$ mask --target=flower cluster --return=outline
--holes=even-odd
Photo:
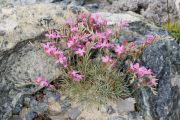
[[[51,56],[55,57],[57,59],[56,63],[60,63],[61,64],[65,67],[67,67],[68,62],[67,58],[62,51],[58,50],[55,46],[55,43],[51,42],[47,42],[49,43],[42,44],[42,46],[44,49],[45,53],[46,53]]]
[[[154,74],[151,69],[148,69],[143,66],[140,66],[139,63],[134,63],[136,64],[131,63],[130,66],[130,70],[138,76],[138,78],[148,78],[149,82],[148,80],[148,85],[152,86],[156,86],[157,84],[157,80],[153,74]]]
[[[113,27],[108,25],[109,20],[103,18],[100,13],[92,13],[94,14],[86,13],[82,13],[75,19],[68,19],[64,25],[64,30],[53,30],[45,35],[49,38],[54,40],[51,42],[43,43],[42,46],[44,50],[48,55],[53,57],[56,59],[56,63],[62,64],[68,76],[72,80],[77,81],[81,83],[80,81],[85,81],[87,70],[82,71],[78,65],[86,62],[88,64],[91,62],[95,62],[103,65],[104,66],[110,66],[111,70],[119,71],[119,67],[118,63],[122,65],[128,62],[125,61],[136,61],[136,55],[140,52],[140,48],[151,44],[155,41],[155,37],[152,35],[148,35],[144,44],[138,45],[133,42],[129,42],[126,40],[121,44],[113,42],[118,39],[119,32],[124,28],[127,28],[129,25],[128,21],[121,21],[116,25],[117,29],[113,29]],[[153,86],[157,86],[157,80],[151,70],[139,65],[139,63],[133,64],[131,62],[130,67],[131,71],[139,78],[143,78],[147,77],[149,80],[148,85]],[[128,71],[124,66],[120,69],[123,71]],[[43,83],[44,86],[47,86],[48,84]],[[100,59],[96,54],[100,55]],[[92,54],[97,53],[94,55]]]
[[[70,71],[69,76],[70,74],[70,78],[71,76],[73,80],[78,81],[82,80],[84,76],[80,74],[80,72],[75,70],[71,70],[73,71]]]
[[[42,87],[46,87],[53,88],[54,86],[50,84],[48,80],[42,77],[38,77],[37,79],[33,80],[34,84],[38,85]]]

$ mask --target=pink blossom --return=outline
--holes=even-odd
[[[108,36],[112,35],[113,31],[112,33],[112,29],[107,29],[105,33],[106,33],[106,36]]]
[[[70,72],[70,75],[74,81],[78,81],[82,80],[84,76],[79,73],[81,72],[74,70]]]
[[[61,64],[65,67],[69,66],[68,65],[68,60],[66,56],[63,55],[65,54],[60,54],[58,57],[57,61],[56,62],[56,63],[60,63]]]
[[[95,46],[91,47],[94,49],[103,48],[108,48],[112,47],[112,44],[111,44],[106,41],[105,41],[101,43],[97,43]]]
[[[43,44],[42,45],[43,49],[44,48],[45,53],[49,54],[47,55],[52,55],[53,56],[55,54],[53,53],[57,51],[57,48],[55,48],[54,44],[50,42],[47,43]]]
[[[81,13],[78,17],[78,20],[82,22],[83,25],[87,25],[89,16],[90,16],[90,14],[86,12]]]
[[[78,31],[78,27],[72,27],[71,29],[71,33],[72,31],[73,33]]]
[[[60,33],[54,32],[50,32],[52,33],[48,33],[44,35],[46,36],[50,39],[56,39],[64,37],[59,34]]]
[[[94,13],[92,14],[91,15],[90,20],[93,24],[94,23],[95,26],[106,25],[107,23],[107,21],[102,17],[100,13]]]
[[[155,78],[155,76],[150,76],[149,78],[150,80],[148,84],[151,86],[157,86],[158,82],[157,84],[158,79]]]
[[[125,50],[126,50],[124,46],[123,45],[119,46],[121,45],[116,45],[115,48],[115,52],[116,52],[118,56],[121,56],[124,52],[125,54]]]
[[[104,32],[98,32],[100,33],[96,33],[97,38],[98,37],[100,43],[102,40],[107,40],[107,37]]]
[[[145,43],[142,45],[148,45],[152,44],[155,40],[155,36],[153,35],[147,35],[147,37]]]
[[[47,54],[56,58],[57,59],[56,63],[60,63],[61,64],[65,67],[67,67],[68,62],[67,58],[62,51],[58,50],[53,44],[49,43],[45,44],[42,45],[44,49]]]
[[[153,74],[151,70],[152,69],[147,69],[143,66],[140,67],[139,63],[134,64],[134,66],[131,62],[130,66],[130,70],[134,72],[134,73],[138,75],[138,77],[142,77],[152,75]]]
[[[94,40],[96,40],[97,36],[95,35],[91,35],[89,38],[89,39]]]
[[[74,23],[73,19],[67,19],[65,23],[65,24],[71,26],[69,27],[73,27],[75,25],[75,21]]]
[[[157,86],[158,82],[157,84],[158,79],[157,79],[154,77],[150,79],[149,84],[153,86]]]
[[[109,48],[112,46],[112,45],[106,41],[105,41],[101,43],[99,43],[99,47],[102,48],[106,48],[104,47]]]
[[[67,44],[68,48],[70,48],[77,44],[78,37],[76,36],[74,36],[68,40]]]
[[[37,79],[33,81],[36,85],[38,85],[42,87],[49,87],[50,85],[49,81],[42,77],[38,77]]]
[[[84,56],[86,52],[85,49],[86,48],[81,48],[83,49],[79,48],[74,52],[80,56]]]
[[[48,43],[44,43],[41,45],[44,49],[45,50],[49,49],[49,48],[55,44],[54,42],[46,42]]]
[[[112,58],[109,56],[107,55],[102,57],[102,62],[105,63],[109,63],[113,62]]]

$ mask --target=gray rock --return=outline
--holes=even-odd
[[[179,11],[175,4],[175,1],[177,0],[169,0],[169,4],[168,10],[167,9],[167,0],[117,0],[113,1],[113,6],[112,4],[111,10],[114,12],[128,11],[132,11],[136,13],[141,14],[147,18],[153,20],[155,22],[161,23],[162,22],[166,22],[168,19],[168,12],[169,10],[170,19],[172,20],[176,20],[178,19]]]
[[[70,119],[75,120],[81,113],[81,111],[76,107],[77,108],[73,108],[68,111],[68,115]]]
[[[45,101],[41,102],[34,100],[32,100],[30,106],[31,111],[35,112],[39,114],[41,114],[48,111],[48,102],[43,102]]]
[[[51,3],[57,1],[55,0],[8,0],[5,2],[10,3],[14,5],[29,5],[39,3]]]
[[[129,112],[128,115],[128,120],[143,120],[142,116],[138,115],[140,114],[136,112]]]
[[[4,36],[6,34],[5,31],[1,30],[0,31],[0,36]]]
[[[61,5],[48,4],[39,4],[37,5],[22,7],[7,8],[0,13],[0,17],[1,21],[0,22],[1,28],[6,33],[4,36],[0,36],[0,93],[1,91],[0,98],[1,96],[0,102],[1,106],[0,107],[0,119],[5,120],[9,120],[13,114],[17,114],[21,109],[24,101],[24,97],[29,96],[37,92],[37,91],[42,88],[36,87],[32,84],[32,80],[39,76],[43,76],[47,78],[47,79],[51,81],[59,77],[61,73],[60,66],[54,64],[55,60],[47,56],[39,46],[45,39],[44,37],[44,31],[48,30],[47,23],[51,27],[56,28],[54,22],[47,22],[48,20],[55,21],[63,20],[63,16],[64,12]],[[31,108],[37,112],[41,112],[45,111],[47,107],[47,103],[37,104],[38,105],[37,109],[31,102]],[[26,106],[29,106],[30,104],[28,101]],[[45,9],[49,9],[48,11]],[[7,16],[9,17],[2,17]]]
[[[72,0],[71,4],[74,6],[80,6],[78,5],[82,6],[85,2],[85,0]]]
[[[110,117],[109,120],[125,120],[127,119],[121,116],[114,116],[114,115]]]
[[[137,95],[137,100],[138,104],[140,107],[141,112],[144,113],[144,116],[149,116],[154,119],[161,120],[179,120],[180,118],[179,114],[180,108],[180,103],[179,105],[180,99],[180,62],[179,64],[180,58],[180,47],[179,42],[166,39],[160,41],[153,45],[147,48],[142,56],[142,61],[146,67],[153,69],[152,70],[157,74],[158,82],[158,86],[157,90],[158,94],[157,95],[153,95],[151,91],[149,89],[141,90]]]
[[[100,110],[102,113],[106,113],[110,114],[115,113],[115,109],[110,105],[102,105],[100,108]]]
[[[62,111],[66,111],[70,109],[71,108],[71,104],[69,100],[67,99],[64,100],[60,102],[62,103],[60,103],[62,108]]]
[[[108,106],[107,112],[108,114],[112,114],[116,112],[114,108],[112,106]]]
[[[33,120],[39,115],[37,113],[30,111],[26,113],[26,120]]]
[[[53,98],[57,101],[60,101],[60,97],[61,97],[60,93],[52,90],[48,88],[46,89],[44,89],[43,93],[46,95],[44,96],[48,98],[47,99],[52,97]]]
[[[134,107],[135,101],[133,98],[129,98],[124,100],[119,100],[117,104],[117,109],[118,113],[128,112],[133,111],[135,111],[135,105]]]

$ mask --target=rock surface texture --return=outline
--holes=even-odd
[[[146,115],[150,115],[156,120],[179,120],[180,118],[180,89],[180,62],[179,64],[180,58],[180,46],[177,41],[170,41],[166,39],[162,39],[162,41],[160,41],[146,49],[142,57],[142,60],[145,65],[150,68],[156,73],[159,80],[158,88],[157,90],[158,94],[157,95],[153,95],[150,91],[146,90],[142,90],[138,97],[143,99],[139,99],[139,103],[143,109],[141,109]]]
[[[167,5],[167,0],[114,0],[112,6],[113,6],[111,10],[114,12],[128,11],[132,11],[142,15],[147,18],[153,20],[155,22],[160,22],[158,23],[165,22],[170,18],[171,20],[175,20],[180,19],[179,17],[178,19],[179,13],[179,8],[177,6],[177,2],[174,0],[168,0],[168,4]]]
[[[50,3],[46,4],[41,4],[22,6],[8,6],[1,8],[0,13],[0,86],[0,120],[9,120],[14,119],[11,117],[19,117],[29,120],[33,119],[40,114],[54,111],[58,114],[63,111],[68,111],[72,107],[70,103],[66,101],[56,108],[53,108],[52,100],[53,101],[59,102],[59,94],[46,89],[37,88],[32,84],[32,80],[39,76],[43,76],[51,82],[61,75],[60,65],[54,64],[55,60],[48,57],[46,55],[42,50],[40,44],[48,40],[44,36],[44,32],[50,29],[58,29],[65,16],[68,7],[63,5]],[[180,69],[180,47],[178,42],[173,40],[173,38],[164,30],[156,26],[141,16],[132,12],[113,14],[103,12],[102,15],[112,20],[111,25],[119,20],[130,20],[130,26],[124,34],[119,37],[120,41],[127,39],[130,41],[143,42],[144,38],[146,34],[153,34],[160,38],[160,41],[146,49],[142,57],[142,63],[153,70],[158,76],[159,81],[158,90],[158,95],[154,96],[149,90],[140,91],[137,95],[137,102],[144,117],[149,116],[154,120],[179,120],[179,91]],[[84,10],[80,7],[69,7],[76,11]],[[34,94],[40,91],[43,94],[36,95]],[[80,111],[74,116],[77,117],[80,113]],[[48,2],[52,2],[54,0],[45,0]]]
[[[63,19],[63,7],[58,5],[52,4],[37,4],[39,5],[17,7],[9,8],[2,8],[0,16],[0,30],[4,32],[4,34],[0,36],[0,80],[0,91],[1,95],[0,104],[0,120],[7,120],[11,118],[13,114],[19,113],[22,107],[23,99],[24,97],[34,93],[40,88],[35,88],[32,84],[32,80],[39,76],[43,76],[47,78],[47,79],[51,81],[55,79],[60,76],[60,66],[54,64],[55,60],[53,59],[47,59],[47,55],[45,55],[41,48],[40,43],[46,41],[44,37],[44,32],[51,28],[56,28]]]

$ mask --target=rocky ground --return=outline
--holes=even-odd
[[[157,26],[153,23],[153,19],[157,22],[167,21],[166,3],[162,0],[158,1],[150,0],[142,1],[144,0],[133,0],[127,4],[127,0],[115,1],[93,1],[87,2],[83,1],[57,0],[20,0],[5,1],[1,1],[0,20],[0,94],[0,120],[67,120],[71,119],[84,120],[162,120],[180,120],[179,112],[180,108],[179,101],[180,103],[180,66],[179,62],[180,58],[180,46],[179,41],[175,40],[167,31],[162,28]],[[86,10],[85,8],[91,11],[100,11],[103,16],[112,20],[112,24],[116,22],[120,19],[130,21],[130,25],[127,33],[122,35],[119,40],[127,39],[130,41],[142,42],[145,35],[150,33],[158,36],[159,40],[158,42],[148,47],[142,55],[141,62],[156,73],[159,80],[158,90],[158,95],[153,95],[149,90],[141,90],[134,94],[134,98],[130,98],[116,102],[110,101],[107,105],[97,106],[95,105],[87,109],[87,105],[76,103],[61,93],[52,91],[48,89],[38,88],[28,83],[39,75],[41,75],[52,81],[58,78],[60,74],[59,66],[54,64],[54,60],[47,57],[38,45],[47,40],[44,36],[44,32],[52,28],[58,28],[60,24],[69,10],[75,13]],[[178,11],[173,5],[170,7],[170,16],[173,20],[177,19]]]

